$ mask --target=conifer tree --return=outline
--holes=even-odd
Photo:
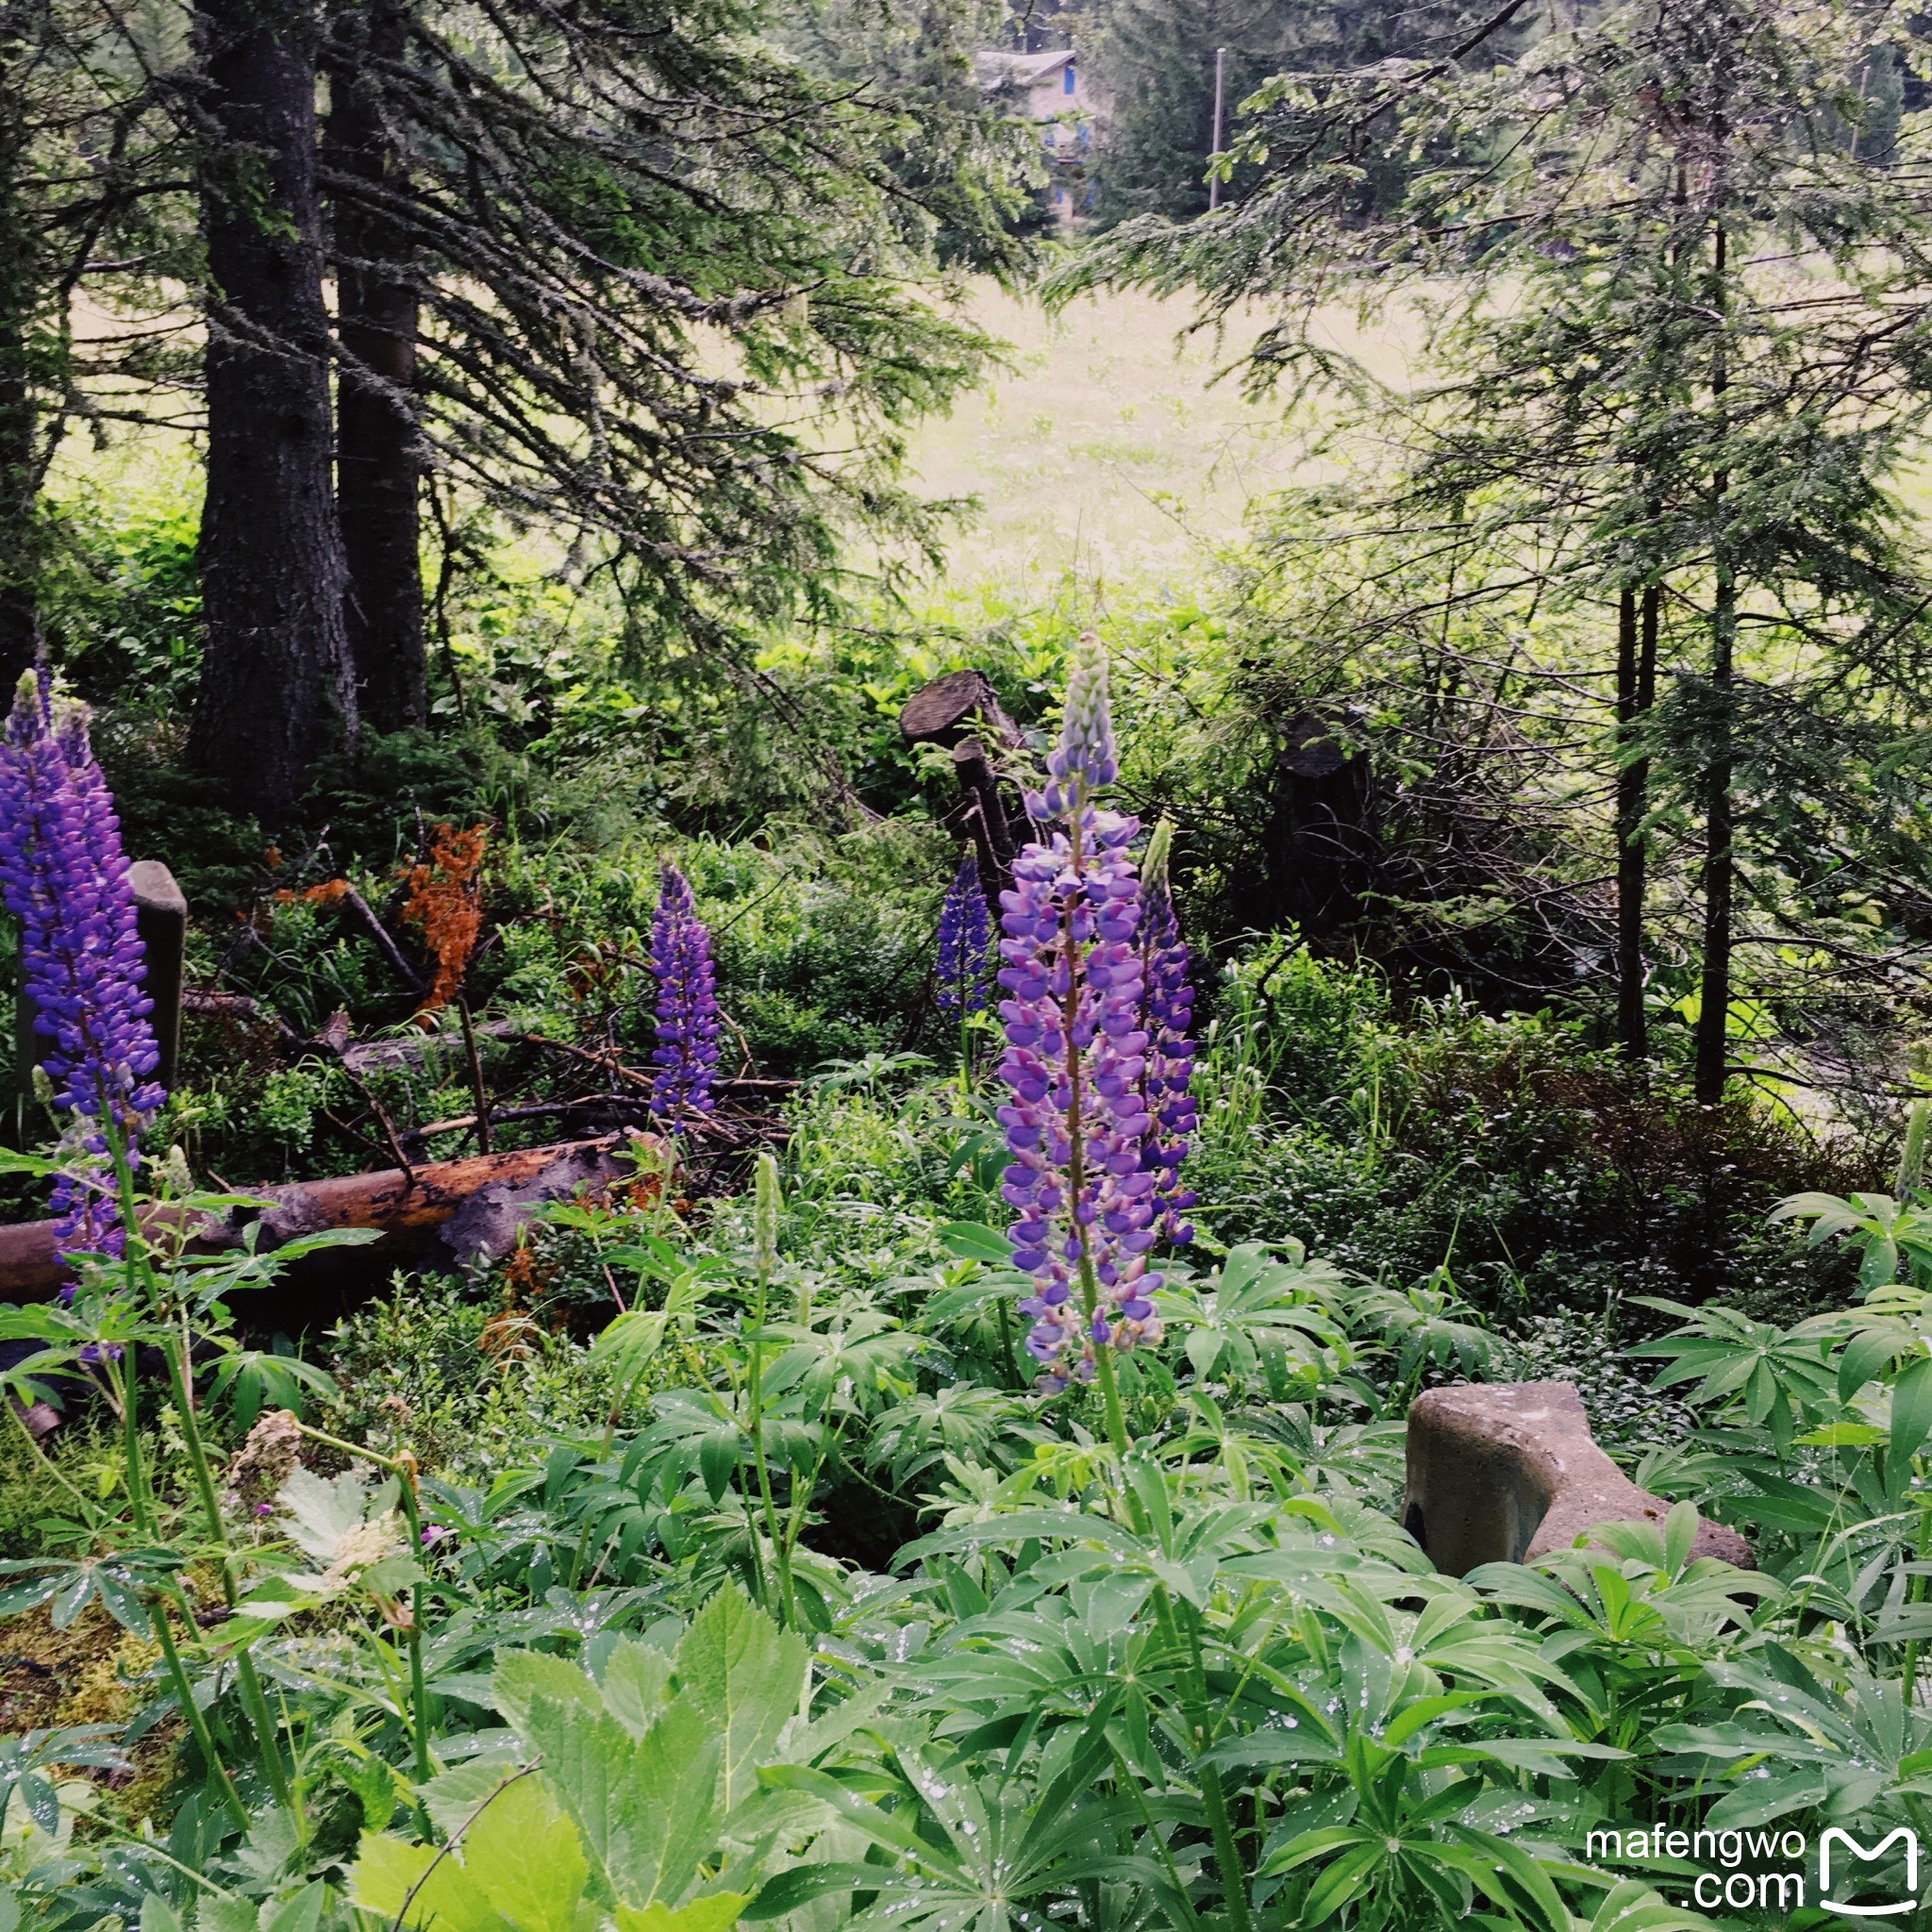
[[[1199,288],[1216,316],[1258,297],[1275,312],[1250,362],[1257,380],[1370,387],[1324,340],[1320,311],[1340,298],[1424,329],[1441,379],[1398,399],[1410,456],[1385,503],[1412,517],[1452,511],[1486,541],[1509,540],[1541,579],[1616,608],[1617,832],[1624,906],[1620,970],[1635,975],[1642,915],[1641,827],[1660,785],[1702,827],[1696,1092],[1713,1103],[1724,1090],[1741,881],[1763,942],[1794,937],[1841,886],[1842,841],[1820,830],[1854,818],[1843,765],[1917,714],[1925,595],[1902,541],[1894,489],[1932,404],[1932,238],[1912,170],[1862,160],[1844,133],[1869,117],[1858,51],[1900,28],[1886,0],[1728,0],[1694,8],[1646,0],[1593,12],[1507,62],[1494,55],[1510,6],[1429,62],[1278,78],[1262,91],[1243,148],[1258,178],[1224,214],[1185,228],[1147,220],[1119,231],[1082,272],[1089,278]],[[1437,156],[1387,213],[1364,210],[1359,185],[1375,154]],[[1865,759],[1867,831],[1885,839],[1909,774]],[[1625,1045],[1641,1045],[1633,986],[1624,998]],[[1668,689],[1646,717],[1652,680]]]
[[[617,573],[640,651],[671,650],[741,675],[743,627],[783,610],[825,611],[838,603],[841,541],[852,531],[929,544],[934,517],[897,483],[905,425],[974,377],[990,343],[920,291],[943,236],[957,253],[1013,260],[1000,229],[1017,175],[1013,144],[977,110],[937,114],[948,74],[971,90],[965,42],[940,35],[900,87],[817,76],[758,32],[765,18],[758,0],[716,0],[671,10],[658,0],[598,0],[562,10],[530,0],[459,22],[417,0],[355,0],[335,13],[330,135],[323,164],[341,297],[339,457],[359,684],[379,729],[422,722],[425,677],[420,596],[411,572],[422,476],[565,534],[582,558]]]

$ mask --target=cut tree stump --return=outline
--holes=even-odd
[[[922,687],[901,709],[899,730],[908,742],[932,741],[950,749],[968,737],[991,737],[1009,749],[1024,744],[1024,735],[1000,705],[992,682],[980,671],[965,670],[944,675]]]
[[[154,1078],[164,1088],[173,1088],[178,1059],[183,1003],[187,903],[168,866],[158,860],[139,860],[129,865],[127,876],[133,897],[137,930],[144,954],[143,992],[155,1006],[150,1020],[160,1055]],[[16,1074],[20,1110],[33,1107],[33,1074],[52,1049],[53,1041],[37,1031],[35,1005],[22,986],[16,991]],[[19,1124],[22,1145],[29,1138],[24,1122]]]
[[[271,1203],[265,1210],[234,1210],[224,1221],[206,1225],[193,1245],[207,1253],[239,1245],[249,1223],[259,1222],[259,1244],[269,1251],[296,1237],[334,1228],[375,1228],[382,1239],[367,1245],[323,1250],[291,1264],[274,1288],[251,1293],[237,1310],[252,1328],[295,1330],[335,1318],[381,1287],[398,1267],[456,1268],[502,1257],[536,1208],[587,1184],[607,1183],[629,1170],[618,1152],[627,1144],[658,1149],[663,1144],[651,1136],[615,1134],[502,1153],[248,1191]],[[66,1276],[54,1252],[54,1222],[0,1226],[0,1300],[20,1302],[50,1298]]]
[[[1524,1562],[1571,1546],[1598,1524],[1646,1520],[1661,1525],[1672,1506],[1633,1483],[1595,1442],[1575,1385],[1561,1380],[1435,1388],[1417,1397],[1408,1414],[1403,1523],[1440,1572],[1457,1576],[1490,1561]],[[1756,1568],[1750,1546],[1738,1532],[1700,1516],[1692,1546],[1693,1557],[1715,1557],[1741,1568]]]
[[[951,816],[973,841],[982,892],[997,920],[1001,893],[1013,888],[1012,866],[1017,848],[987,741],[1008,751],[1024,745],[1024,734],[1003,709],[991,681],[981,672],[970,670],[947,674],[921,688],[901,710],[900,730],[908,743],[934,742],[951,751],[961,796]]]

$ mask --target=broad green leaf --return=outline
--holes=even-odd
[[[678,1644],[675,1660],[681,1704],[688,1700],[716,1731],[722,1745],[723,1802],[728,1811],[753,1788],[758,1759],[769,1752],[785,1722],[797,1711],[807,1667],[807,1647],[796,1634],[784,1633],[734,1585],[717,1591],[694,1620]]]
[[[521,1932],[571,1932],[588,1875],[575,1829],[536,1777],[525,1777],[506,1786],[474,1821],[460,1846],[464,1881]]]
[[[1690,1556],[1696,1531],[1698,1513],[1693,1504],[1681,1500],[1672,1507],[1666,1518],[1663,1536],[1666,1570],[1674,1576],[1682,1571]]]
[[[181,1922],[173,1906],[159,1893],[148,1890],[142,1894],[139,1922],[140,1932],[182,1932]]]
[[[699,1861],[713,1848],[720,1816],[718,1787],[724,1742],[711,1718],[691,1700],[675,1700],[641,1740],[634,1740],[615,1717],[540,1694],[531,1703],[522,1729],[527,1742],[543,1756],[543,1776],[576,1823],[585,1846],[617,1901],[633,1905],[677,1904],[698,1872]]]
[[[504,1932],[503,1921],[465,1881],[460,1865],[433,1846],[410,1844],[390,1836],[364,1832],[360,1840],[358,1861],[350,1875],[350,1897],[356,1905],[391,1924],[400,1923],[405,1930],[434,1925],[436,1932]]]
[[[1893,1384],[1888,1466],[1896,1481],[1907,1459],[1916,1454],[1932,1431],[1932,1357],[1918,1357],[1906,1367]]]
[[[1006,1235],[981,1224],[956,1222],[946,1224],[936,1230],[936,1239],[951,1253],[959,1257],[1003,1267],[1010,1263],[1012,1253],[1010,1241]]]
[[[654,1903],[640,1909],[620,1906],[614,1915],[619,1932],[728,1932],[751,1900],[751,1895],[721,1892],[701,1897],[675,1910]]]
[[[498,1652],[491,1681],[492,1697],[498,1709],[520,1734],[527,1735],[525,1728],[529,1709],[536,1697],[544,1697],[559,1703],[579,1705],[588,1712],[602,1712],[605,1699],[592,1680],[570,1660],[547,1653],[525,1650]]]
[[[641,1739],[661,1712],[667,1701],[672,1661],[661,1650],[629,1638],[619,1638],[604,1665],[600,1681],[607,1707],[635,1739]]]
[[[438,1832],[446,1838],[458,1830],[514,1773],[512,1768],[486,1759],[474,1759],[443,1773],[418,1788],[417,1795]]]

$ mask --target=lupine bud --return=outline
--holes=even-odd
[[[1907,1132],[1893,1193],[1902,1202],[1920,1191],[1924,1182],[1928,1129],[1932,1124],[1932,1102],[1922,1098],[1914,1103],[1908,1117]]]
[[[120,1252],[124,1240],[105,1127],[115,1129],[130,1165],[138,1164],[140,1128],[164,1097],[150,1080],[159,1058],[148,1017],[153,1004],[140,993],[144,963],[113,804],[89,744],[87,709],[78,704],[53,707],[51,675],[43,666],[23,676],[0,747],[0,897],[21,925],[23,987],[36,1009],[36,1030],[51,1043],[43,1061],[51,1105],[74,1110],[60,1147],[67,1163],[53,1193],[58,1253]]]
[[[941,1011],[955,1013],[978,1011],[986,1003],[986,980],[990,965],[991,931],[989,912],[974,858],[969,854],[961,862],[942,902],[938,931],[937,1002]]]
[[[779,1174],[775,1159],[769,1151],[760,1151],[755,1165],[754,1206],[754,1264],[759,1274],[768,1276],[776,1266],[778,1233],[782,1203]]]
[[[709,1089],[717,1065],[720,1024],[708,931],[696,916],[691,888],[676,867],[667,860],[661,865],[659,895],[653,922],[650,960],[658,991],[656,1012],[657,1043],[651,1058],[658,1069],[650,1096],[654,1112],[670,1119],[684,1109],[705,1114],[714,1107]]]

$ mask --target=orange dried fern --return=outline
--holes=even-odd
[[[479,824],[464,832],[443,822],[435,826],[429,861],[405,870],[408,896],[401,916],[405,924],[416,928],[435,966],[431,985],[418,1010],[420,1015],[441,1010],[457,994],[480,931],[482,904],[480,874],[487,844],[488,824]]]

